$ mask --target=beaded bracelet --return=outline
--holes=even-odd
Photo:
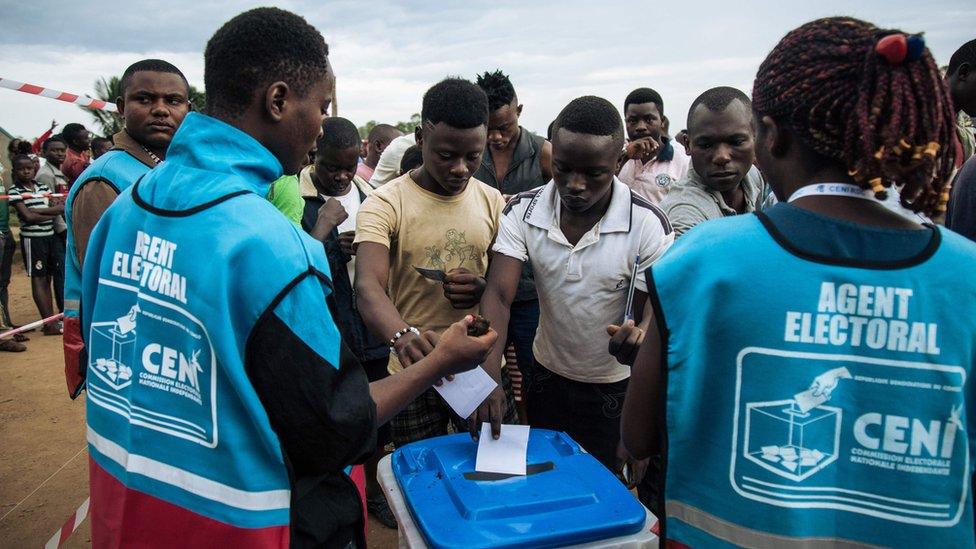
[[[421,336],[420,332],[417,328],[412,326],[409,326],[396,332],[390,340],[389,343],[389,349],[391,354],[399,355],[395,348],[395,344],[400,338],[408,333],[412,333]]]

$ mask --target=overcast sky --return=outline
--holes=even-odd
[[[423,91],[447,74],[472,78],[480,71],[500,68],[510,75],[523,106],[522,124],[541,133],[569,99],[586,94],[601,95],[620,107],[630,89],[649,85],[664,96],[666,113],[680,130],[692,99],[711,86],[732,85],[749,92],[760,61],[786,32],[808,20],[829,15],[853,15],[885,27],[925,33],[927,44],[942,65],[958,46],[976,36],[976,11],[973,0],[899,0],[858,2],[785,0],[735,3],[719,0],[653,2],[592,0],[463,2],[399,2],[373,1],[284,1],[276,5],[303,15],[322,32],[329,44],[337,78],[340,115],[360,125],[371,119],[393,123],[419,111]],[[0,34],[0,76],[76,93],[93,95],[95,78],[120,74],[128,64],[146,57],[161,57],[181,67],[193,85],[203,88],[203,46],[220,24],[239,12],[261,4],[252,2],[171,0],[162,8],[138,1],[93,3],[38,0],[19,2],[0,0],[4,20]],[[76,121],[92,127],[90,117],[74,105],[0,88],[0,125],[14,135],[33,137],[44,131],[54,117],[60,124]]]

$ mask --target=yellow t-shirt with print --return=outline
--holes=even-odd
[[[505,204],[499,191],[472,177],[463,192],[455,196],[442,196],[421,188],[408,173],[380,187],[362,203],[357,216],[355,243],[374,242],[388,247],[390,251],[390,270],[388,294],[404,321],[422,331],[431,330],[439,333],[465,315],[477,312],[477,307],[466,310],[454,309],[443,293],[443,284],[420,276],[414,267],[437,269],[447,272],[456,268],[464,268],[481,276],[486,273],[489,251],[497,232],[500,216]],[[389,370],[394,373],[403,369],[395,355],[391,355]]]

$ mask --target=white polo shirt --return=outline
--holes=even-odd
[[[533,347],[535,359],[553,372],[573,380],[590,383],[613,383],[630,377],[630,368],[619,363],[609,353],[606,326],[622,323],[634,260],[638,253],[641,259],[635,288],[647,292],[645,272],[674,242],[674,234],[665,214],[657,207],[632,192],[626,184],[615,178],[609,207],[603,218],[573,246],[567,240],[559,227],[560,199],[554,183],[515,196],[505,208],[493,251],[522,261],[531,260],[540,303],[541,315]]]

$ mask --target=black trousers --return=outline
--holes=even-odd
[[[612,383],[588,383],[572,380],[555,373],[536,362],[534,369],[532,386],[527,405],[528,419],[531,426],[565,432],[611,471],[618,472],[622,464],[617,462],[616,451],[620,437],[620,420],[623,402],[628,383],[627,379]]]
[[[565,432],[612,472],[616,474],[622,470],[623,462],[617,458],[617,449],[620,438],[620,419],[629,379],[611,383],[589,383],[572,380],[555,373],[536,361],[533,373],[533,380],[527,404],[529,426]],[[661,459],[656,456],[651,458],[644,478],[637,486],[639,500],[653,512],[658,513],[658,499],[661,483]]]

